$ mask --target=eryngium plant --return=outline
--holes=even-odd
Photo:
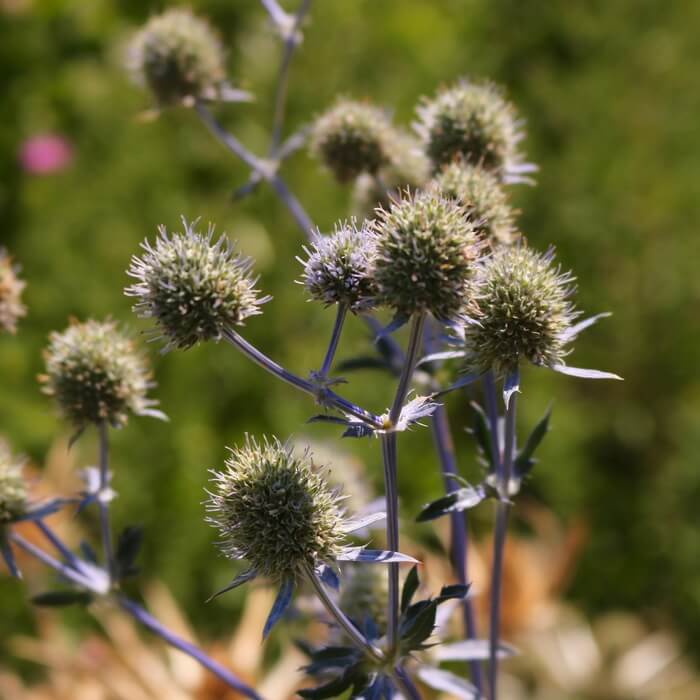
[[[223,236],[213,243],[213,226],[204,235],[195,230],[196,222],[189,224],[183,219],[184,232],[169,235],[165,227],[161,226],[154,247],[146,240],[142,245],[144,252],[141,257],[134,256],[127,273],[138,281],[125,289],[125,293],[138,299],[133,308],[141,317],[155,319],[166,343],[166,349],[177,348],[186,349],[201,341],[219,340],[227,328],[243,325],[248,317],[261,313],[259,307],[270,297],[260,297],[255,285],[257,280],[251,276],[251,261],[235,253],[232,244]]]
[[[428,312],[440,320],[453,320],[463,311],[470,294],[470,283],[482,246],[474,226],[463,207],[453,200],[445,198],[434,192],[420,192],[413,194],[408,193],[401,199],[393,202],[388,210],[380,210],[373,227],[377,235],[376,255],[373,272],[378,288],[378,300],[396,310],[398,316],[408,317],[415,313]]]
[[[463,80],[453,86],[440,90],[434,98],[425,98],[417,111],[419,119],[417,129],[423,141],[426,151],[436,169],[460,157],[471,164],[480,166],[502,177],[521,161],[518,145],[522,135],[514,106],[505,99],[500,89],[490,83],[479,83]]]
[[[299,259],[304,267],[302,281],[311,298],[326,305],[341,304],[353,311],[368,310],[373,305],[376,294],[376,286],[370,271],[373,262],[375,245],[375,236],[365,224],[358,228],[354,221],[337,223],[334,232],[329,235],[315,234],[309,247],[303,247],[307,255],[307,260]]]
[[[508,196],[496,177],[481,167],[468,164],[458,160],[444,167],[431,182],[431,186],[445,197],[457,200],[465,209],[477,232],[492,245],[510,244],[518,237],[514,221],[514,213],[508,201]]]
[[[563,273],[553,263],[553,250],[541,254],[524,245],[497,249],[479,268],[474,287],[474,305],[464,334],[470,368],[479,371],[495,370],[496,374],[506,374],[516,369],[522,359],[537,365],[550,367],[562,364],[567,353],[567,332],[578,315],[570,301],[574,279],[570,273]]]
[[[3,248],[0,248],[0,330],[14,334],[16,331],[17,321],[26,314],[26,310],[21,301],[21,294],[25,286],[24,282],[17,277],[16,267],[12,264],[12,260]]]
[[[129,64],[137,80],[149,87],[159,105],[166,106],[201,98],[215,99],[225,83],[224,53],[219,39],[207,22],[195,16],[188,10],[174,8],[152,18],[133,39],[129,49]]]
[[[381,109],[364,102],[341,99],[334,106],[318,117],[313,126],[310,144],[312,154],[327,166],[336,178],[341,182],[348,182],[363,173],[374,174],[391,160],[394,131],[385,112]]]
[[[328,486],[321,473],[314,466],[309,451],[299,455],[275,438],[264,438],[260,444],[253,437],[247,437],[243,445],[231,449],[223,471],[213,471],[213,487],[206,505],[209,523],[219,531],[219,546],[224,555],[234,560],[246,559],[257,576],[267,577],[279,584],[302,577],[308,568],[323,562],[332,563],[341,551],[344,539],[342,497]]]
[[[55,399],[62,413],[79,429],[89,424],[108,424],[114,427],[121,427],[127,423],[129,414],[163,416],[152,408],[157,402],[146,397],[147,391],[152,386],[151,375],[144,357],[136,351],[132,341],[112,321],[100,322],[89,320],[83,323],[73,322],[65,331],[52,333],[45,353],[46,373],[39,377],[46,393]]]
[[[5,524],[9,523],[23,515],[27,508],[27,492],[22,473],[22,464],[13,458],[6,444],[0,439],[0,528]]]

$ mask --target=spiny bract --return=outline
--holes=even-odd
[[[226,556],[233,559],[247,559],[258,575],[270,578],[276,582],[299,578],[308,566],[313,566],[318,562],[333,562],[341,550],[344,538],[340,496],[327,485],[323,477],[314,466],[309,452],[297,455],[275,438],[263,440],[261,444],[247,436],[243,446],[231,449],[223,471],[213,471],[213,490],[207,502],[208,522],[218,529],[220,534],[219,546]]]
[[[465,338],[470,368],[477,371],[495,370],[497,374],[506,374],[516,368],[521,359],[540,366],[550,366],[562,363],[566,353],[566,338],[562,334],[568,329],[578,314],[569,299],[573,289],[573,277],[568,273],[562,273],[553,264],[553,252],[541,254],[523,245],[498,248],[482,265],[475,284],[475,303],[465,330]]]
[[[141,245],[145,252],[141,257],[134,256],[127,273],[139,281],[124,290],[127,295],[138,299],[133,309],[142,317],[154,319],[167,342],[166,350],[174,347],[186,349],[201,341],[218,340],[227,328],[243,324],[248,317],[261,313],[259,306],[269,300],[269,297],[259,297],[255,285],[257,280],[251,277],[251,261],[234,253],[233,245],[223,236],[213,243],[213,226],[204,236],[194,230],[195,222],[189,224],[183,219],[184,233],[169,234],[162,225],[154,247],[147,240]]]
[[[11,521],[25,513],[27,505],[27,493],[22,474],[22,465],[13,458],[6,444],[0,439],[0,526]]]
[[[128,414],[162,416],[159,412],[152,409],[156,402],[146,397],[147,390],[152,386],[150,375],[145,359],[136,351],[131,340],[119,330],[113,321],[100,322],[89,320],[83,323],[74,322],[64,331],[51,333],[48,347],[45,352],[46,374],[39,376],[46,394],[54,397],[64,415],[78,427],[82,427],[89,423],[106,423],[118,428],[125,425],[128,419]]]
[[[431,99],[424,99],[417,111],[419,118],[417,129],[423,140],[426,151],[436,169],[459,157],[472,164],[480,166],[502,177],[522,160],[517,147],[523,136],[513,106],[504,98],[500,89],[489,83],[478,83],[462,80],[454,86],[440,91]]]
[[[514,213],[508,202],[507,195],[497,179],[481,167],[470,165],[458,160],[444,167],[431,183],[431,187],[444,196],[458,201],[464,208],[479,234],[483,236],[491,245],[510,244],[516,240],[517,234],[514,224]]]
[[[11,259],[6,253],[4,249],[0,248],[0,330],[15,334],[17,321],[26,314],[26,310],[21,301],[21,294],[25,286],[24,282],[18,278]]]
[[[420,192],[393,202],[388,211],[381,209],[373,225],[377,234],[377,245],[374,272],[380,302],[394,308],[399,316],[407,317],[416,312],[431,312],[438,320],[451,320],[459,316],[468,298],[470,281],[482,244],[464,209],[455,201],[430,192]]]
[[[312,129],[310,145],[312,154],[327,166],[340,182],[348,182],[363,173],[374,175],[381,167],[389,162],[391,157],[391,144],[394,137],[394,131],[385,112],[367,103],[345,99],[339,99],[336,104],[316,119]]]
[[[375,242],[373,233],[365,226],[358,229],[354,221],[336,224],[334,232],[329,235],[316,234],[311,243],[311,248],[303,248],[308,256],[306,260],[299,259],[304,266],[303,283],[311,298],[327,305],[338,303],[345,305],[354,312],[368,309],[373,305],[376,289],[370,270],[373,259]]]
[[[212,99],[216,97],[225,80],[224,54],[221,42],[207,22],[197,17],[185,9],[170,9],[150,19],[134,38],[129,48],[128,57],[129,66],[139,81],[149,87],[159,104],[164,106],[180,103],[189,99],[205,98]]]

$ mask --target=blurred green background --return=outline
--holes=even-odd
[[[292,71],[287,131],[307,122],[339,93],[373,100],[394,110],[397,121],[409,125],[418,98],[461,76],[488,77],[503,84],[527,121],[529,158],[541,166],[537,187],[513,190],[523,230],[535,246],[556,245],[562,264],[573,269],[579,280],[578,303],[589,314],[611,309],[615,316],[581,336],[572,363],[621,373],[625,383],[586,382],[538,371],[526,371],[520,421],[524,431],[554,398],[554,424],[524,498],[550,506],[564,522],[583,517],[590,532],[568,594],[586,614],[626,607],[676,629],[700,657],[700,373],[698,369],[699,313],[700,91],[698,87],[700,4],[696,2],[495,0],[355,0],[316,3]],[[123,44],[135,27],[169,3],[134,0],[0,0],[0,241],[22,266],[29,312],[16,337],[0,338],[0,433],[39,464],[54,440],[69,431],[36,386],[47,334],[75,318],[111,316],[143,331],[122,291],[129,258],[160,223],[177,228],[180,215],[214,222],[256,260],[263,290],[275,298],[245,329],[246,336],[292,369],[304,373],[319,364],[334,313],[308,304],[297,280],[302,239],[289,216],[265,187],[243,202],[232,203],[231,191],[245,180],[246,170],[217,145],[189,110],[172,110],[149,122],[138,117],[151,103],[129,80],[122,67]],[[162,356],[150,345],[160,401],[171,423],[135,419],[112,439],[116,483],[115,522],[144,524],[147,533],[142,561],[145,578],[162,577],[203,630],[214,634],[230,625],[239,601],[235,594],[206,609],[200,602],[232,574],[211,546],[213,532],[201,521],[206,469],[222,463],[226,445],[240,440],[245,431],[335,437],[332,427],[303,425],[314,408],[308,400],[255,369],[228,346],[213,344]],[[190,3],[219,29],[228,47],[231,81],[257,94],[255,104],[217,107],[221,120],[260,154],[267,146],[274,79],[280,48],[255,0],[208,0]],[[350,192],[337,185],[302,151],[283,166],[284,175],[322,230],[349,212]],[[427,496],[441,492],[427,429],[406,436],[400,484],[406,522]],[[46,131],[64,136],[75,148],[73,163],[60,173],[40,177],[22,171],[16,154],[24,140]],[[29,623],[24,585],[0,577],[0,640]],[[449,402],[464,475],[476,474],[475,450],[463,430],[471,418],[466,397],[453,397]],[[390,401],[391,384],[376,376],[357,375],[346,393],[378,411]],[[361,455],[375,484],[381,484],[377,444],[357,441],[342,446]],[[367,349],[363,325],[352,319],[341,358]],[[86,435],[75,449],[80,465],[93,461],[94,438]],[[489,508],[478,517],[488,524]]]

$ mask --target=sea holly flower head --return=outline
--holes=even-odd
[[[377,235],[377,247],[373,272],[378,288],[378,300],[394,309],[399,317],[408,317],[415,312],[431,312],[438,320],[452,320],[460,314],[468,300],[471,277],[483,246],[473,225],[462,206],[433,192],[421,192],[413,194],[406,193],[404,197],[393,202],[388,210],[380,210],[373,227]]]
[[[271,297],[260,297],[255,285],[257,280],[251,276],[251,261],[236,254],[230,242],[223,236],[214,242],[212,225],[204,235],[195,231],[196,221],[190,224],[183,219],[184,232],[170,235],[164,226],[159,227],[159,235],[153,246],[146,240],[142,245],[144,252],[141,257],[134,256],[127,273],[138,281],[125,289],[125,294],[136,298],[134,309],[141,317],[154,319],[166,342],[166,350],[176,347],[186,349],[199,342],[220,339],[227,328],[244,324],[246,318],[261,313],[259,306]]]
[[[218,37],[206,21],[195,16],[187,9],[173,8],[151,18],[132,40],[128,53],[128,65],[138,81],[150,89],[159,105],[166,106],[204,98],[214,99],[225,85],[225,68],[223,47]]]
[[[384,111],[368,103],[346,99],[340,99],[329,109],[317,118],[312,129],[310,145],[312,154],[324,164],[340,182],[348,182],[363,173],[374,175],[380,168],[391,161],[391,148],[394,132],[387,115]]]
[[[83,323],[72,322],[65,331],[52,333],[45,353],[46,371],[40,378],[45,393],[55,399],[63,414],[80,430],[88,424],[106,423],[119,428],[127,423],[129,413],[163,418],[164,414],[153,409],[156,402],[145,395],[152,385],[151,375],[144,357],[135,350],[133,343],[112,321],[100,322],[89,320]]]
[[[458,158],[473,165],[479,165],[502,179],[511,174],[532,169],[523,166],[519,146],[523,133],[513,105],[504,98],[501,90],[491,83],[482,83],[462,80],[455,85],[441,90],[432,99],[425,98],[417,110],[419,120],[416,126],[427,153],[436,169]]]
[[[309,248],[303,247],[307,255],[306,260],[299,258],[304,267],[302,282],[311,298],[327,305],[334,304],[343,304],[355,313],[372,307],[376,293],[376,286],[369,272],[373,261],[375,237],[366,225],[358,228],[355,220],[336,224],[334,232],[329,235],[315,234]]]
[[[0,439],[0,527],[15,520],[24,514],[27,509],[28,495],[22,472],[22,464],[13,458],[6,444]]]
[[[13,334],[16,332],[17,321],[26,314],[26,310],[21,301],[21,294],[26,284],[17,277],[17,268],[13,265],[12,260],[3,248],[0,248],[0,330]]]
[[[496,177],[481,167],[469,164],[460,159],[446,166],[435,176],[430,186],[445,197],[457,200],[464,208],[479,234],[485,238],[492,246],[512,244],[518,236],[514,223],[514,214],[505,191]]]

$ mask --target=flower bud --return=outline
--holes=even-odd
[[[459,203],[429,192],[421,192],[393,202],[388,211],[382,209],[373,225],[377,234],[377,242],[374,275],[378,288],[378,297],[380,301],[395,309],[398,315],[407,317],[416,312],[431,312],[438,320],[451,320],[459,315],[468,297],[470,279],[482,246],[474,227]]]
[[[444,197],[457,200],[464,208],[479,234],[493,245],[501,244],[506,245],[514,243],[518,235],[514,225],[514,213],[508,202],[507,195],[497,179],[483,168],[467,164],[457,160],[442,169],[430,185]]]
[[[332,107],[316,119],[311,136],[311,153],[329,169],[340,182],[348,182],[363,173],[374,174],[384,165],[390,162],[390,148],[394,132],[384,111],[369,104],[345,99],[341,99]]]
[[[22,474],[22,465],[13,458],[6,444],[0,440],[0,528],[4,524],[11,522],[24,514],[27,508],[27,493],[25,484]]]
[[[213,226],[205,236],[194,231],[195,222],[189,224],[183,219],[184,232],[171,235],[161,226],[154,247],[146,241],[141,245],[145,252],[141,257],[134,256],[127,274],[139,281],[125,289],[125,293],[138,299],[133,308],[141,317],[154,319],[167,342],[166,349],[174,347],[186,349],[201,341],[218,340],[227,328],[243,324],[246,318],[261,313],[259,308],[269,297],[260,298],[255,288],[256,280],[250,275],[251,261],[234,253],[232,244],[223,236],[213,243]]]
[[[214,98],[225,83],[224,53],[219,39],[207,22],[195,16],[188,10],[174,8],[152,17],[133,39],[128,52],[128,63],[137,80],[151,90],[159,105],[167,106],[198,98]]]
[[[25,316],[26,310],[21,301],[21,294],[25,286],[24,282],[17,277],[16,269],[12,264],[12,260],[6,253],[4,249],[0,248],[0,329],[13,334],[16,332],[16,325],[19,318]]]
[[[433,99],[424,99],[417,111],[419,119],[417,126],[426,150],[436,169],[459,157],[473,165],[478,165],[502,178],[521,160],[517,143],[523,138],[514,108],[504,97],[499,89],[491,83],[475,83],[464,80],[452,87],[441,90]]]
[[[546,366],[561,364],[566,354],[566,338],[564,334],[578,314],[569,300],[572,290],[573,277],[553,265],[553,253],[540,254],[523,245],[509,247],[500,247],[483,263],[475,283],[475,302],[470,321],[464,330],[470,369],[477,371],[495,370],[497,374],[507,374],[516,368],[521,359],[537,365]]]
[[[299,456],[275,438],[259,443],[253,438],[247,436],[243,446],[231,449],[224,471],[213,471],[213,490],[206,504],[209,523],[219,530],[221,551],[231,559],[247,559],[258,576],[267,577],[278,583],[299,578],[307,566],[314,566],[318,562],[332,562],[340,552],[344,537],[339,495],[328,487],[322,476],[314,467],[308,451]]]
[[[364,226],[358,229],[354,221],[336,224],[334,232],[330,235],[315,234],[311,244],[311,249],[303,247],[309,257],[305,260],[299,259],[304,266],[303,283],[311,298],[327,305],[334,304],[344,304],[353,312],[369,309],[373,305],[376,289],[370,270],[373,259],[375,242],[373,233]]]
[[[51,333],[48,347],[45,352],[46,374],[40,377],[45,393],[55,398],[63,414],[80,429],[90,423],[107,423],[115,427],[121,427],[127,423],[129,412],[139,415],[163,415],[150,409],[156,402],[147,398],[146,393],[152,384],[145,359],[135,350],[132,341],[118,329],[114,321],[100,322],[89,320],[83,323],[74,322],[64,331]]]

